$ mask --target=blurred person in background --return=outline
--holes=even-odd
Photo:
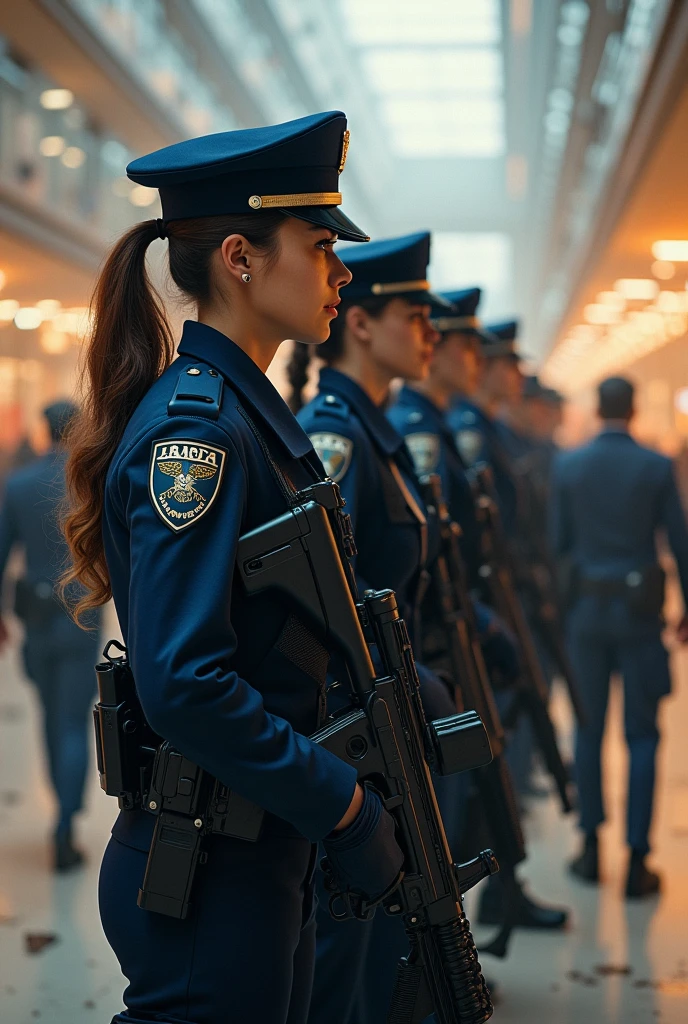
[[[88,712],[95,695],[94,663],[97,659],[100,612],[91,613],[88,632],[76,625],[55,595],[55,584],[63,572],[68,555],[60,527],[60,514],[65,492],[65,434],[78,408],[69,401],[56,401],[44,410],[52,444],[46,454],[8,476],[0,518],[0,577],[5,574],[10,553],[17,547],[24,553],[24,574],[16,581],[14,611],[25,627],[23,658],[26,674],[36,687],[43,711],[43,726],[49,773],[58,807],[53,839],[55,871],[64,872],[79,866],[85,857],[73,842],[73,818],[82,807],[85,779],[91,750]],[[0,618],[0,650],[6,648],[9,639],[6,624]]]
[[[688,608],[688,533],[670,459],[636,443],[628,430],[634,414],[634,387],[628,379],[611,377],[599,386],[599,415],[603,423],[600,433],[587,445],[560,454],[555,461],[552,483],[551,534],[553,547],[568,585],[567,609],[569,648],[587,717],[586,724],[578,726],[575,752],[583,848],[570,867],[574,876],[594,884],[600,880],[598,830],[605,818],[602,794],[601,751],[611,675],[618,671],[623,678],[625,734],[630,756],[627,811],[627,841],[631,852],[625,892],[631,899],[653,894],[660,890],[660,876],[646,867],[653,806],[656,752],[659,739],[657,716],[659,702],[671,689],[668,655],[662,641],[664,590],[664,575],[657,558],[656,537],[659,530],[665,530],[675,559],[685,604]],[[688,616],[684,615],[678,627],[678,641],[688,643]]]

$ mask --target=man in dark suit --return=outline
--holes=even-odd
[[[71,402],[59,401],[44,409],[53,445],[45,455],[9,476],[0,518],[0,578],[4,575],[11,550],[18,546],[24,552],[25,570],[15,590],[15,611],[25,626],[23,653],[25,671],[37,689],[42,706],[44,733],[49,772],[58,805],[54,839],[54,866],[59,872],[76,868],[83,860],[83,855],[73,844],[73,816],[81,809],[86,772],[90,758],[88,713],[95,691],[94,665],[97,659],[100,613],[92,614],[88,633],[76,625],[56,598],[55,587],[69,555],[59,525],[60,509],[65,493],[65,466],[67,455],[61,440],[77,409]],[[8,633],[0,618],[0,648],[7,643]]]
[[[587,714],[587,722],[579,727],[576,742],[576,765],[580,802],[580,826],[585,836],[582,852],[570,866],[575,876],[591,882],[599,881],[597,829],[604,819],[600,754],[611,674],[617,671],[623,677],[625,734],[630,756],[627,826],[630,861],[625,894],[634,898],[658,892],[661,878],[646,867],[654,790],[658,703],[671,689],[667,652],[662,643],[663,574],[657,559],[656,539],[658,531],[665,530],[676,562],[685,604],[688,608],[688,534],[670,460],[636,443],[628,431],[634,410],[634,386],[624,378],[609,378],[599,386],[599,414],[604,424],[600,433],[586,446],[560,454],[555,461],[552,488],[551,534],[554,550],[570,582],[567,621],[571,657]],[[678,628],[679,641],[688,643],[688,617],[684,616]]]

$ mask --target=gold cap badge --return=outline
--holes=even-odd
[[[348,153],[351,132],[348,129],[343,132],[342,141],[342,147],[340,161],[338,169],[338,173],[341,174],[345,166]]]

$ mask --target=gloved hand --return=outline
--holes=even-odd
[[[354,822],[342,831],[331,833],[322,841],[334,879],[341,892],[357,892],[369,902],[374,901],[391,887],[400,872],[403,864],[403,853],[396,840],[394,820],[385,808],[377,791],[368,783],[364,784],[365,796],[362,808]]]

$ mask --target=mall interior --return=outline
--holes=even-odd
[[[585,443],[598,431],[596,387],[606,376],[626,376],[636,385],[635,439],[673,459],[680,493],[688,509],[688,7],[685,0],[208,0],[2,0],[0,7],[0,484],[50,445],[42,410],[54,401],[78,396],[79,370],[89,330],[89,303],[98,272],[113,241],[136,222],[161,216],[158,192],[128,179],[124,168],[133,158],[187,138],[282,122],[322,110],[345,110],[352,138],[342,184],[347,214],[376,240],[425,230],[432,233],[429,279],[435,291],[481,287],[481,321],[516,319],[523,371],[563,395],[563,417],[554,439],[562,449]],[[668,578],[665,637],[673,678],[672,694],[662,702],[651,864],[663,876],[660,894],[632,903],[623,892],[628,755],[623,733],[620,685],[613,686],[603,750],[607,819],[601,831],[605,868],[600,886],[586,885],[567,871],[580,843],[575,813],[563,817],[542,768],[536,769],[537,795],[525,797],[523,823],[530,850],[521,874],[538,898],[571,910],[563,931],[516,930],[506,959],[482,956],[499,1024],[650,1024],[688,1021],[688,654],[675,637],[683,607],[672,557],[661,547]],[[49,841],[55,801],[48,775],[37,691],[24,674],[22,624],[12,613],[12,582],[21,572],[21,552],[13,553],[2,585],[9,641],[0,651],[0,1019],[7,1024],[107,1022],[121,1010],[125,982],[100,925],[97,902],[98,867],[117,808],[100,789],[94,755],[77,835],[86,860],[76,871],[54,872]],[[165,267],[166,241],[150,247],[150,269],[176,330],[194,314],[175,291]],[[574,724],[567,700],[555,679],[550,708],[565,758],[573,757]],[[268,375],[284,394],[291,340],[279,349]],[[491,930],[477,923],[477,896],[465,900],[479,947]],[[108,605],[105,629],[119,636],[114,610]]]

